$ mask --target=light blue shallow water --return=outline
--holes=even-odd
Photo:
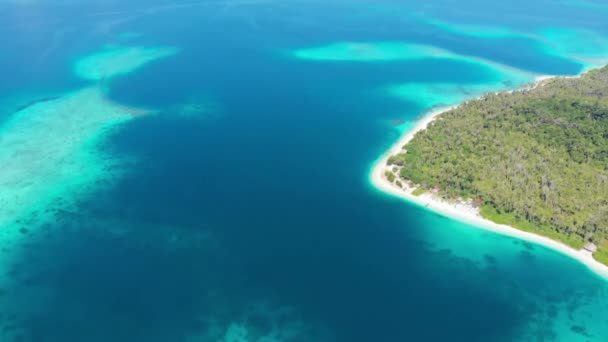
[[[480,1],[331,1],[171,2],[155,1],[52,2],[1,2],[3,52],[0,56],[0,132],[8,129],[17,109],[29,106],[22,114],[40,115],[55,126],[50,132],[33,125],[10,133],[28,143],[17,152],[35,156],[65,137],[91,137],[96,147],[74,138],[64,157],[32,159],[49,168],[29,169],[26,181],[13,174],[28,189],[54,189],[30,193],[38,211],[25,216],[0,206],[0,217],[15,217],[0,235],[0,323],[1,341],[563,341],[608,341],[608,285],[581,265],[551,250],[460,224],[379,192],[368,183],[369,166],[430,107],[459,102],[491,90],[511,89],[542,74],[576,74],[608,57],[607,7],[599,1],[519,1],[503,3]],[[109,122],[88,106],[80,121],[78,107],[53,111],[69,95],[84,89],[96,89],[95,107],[128,113],[110,134],[98,134]],[[101,51],[118,59],[87,59],[95,78],[73,71],[81,60]],[[141,52],[164,46],[172,54],[144,64]],[[0,138],[0,158],[14,152]],[[8,178],[8,168],[0,168],[0,182]],[[51,173],[54,165],[65,166],[63,174]],[[65,186],[65,179],[76,180],[80,188]]]

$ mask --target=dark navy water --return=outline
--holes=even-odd
[[[606,7],[565,6],[548,1],[525,1],[501,4],[478,1],[435,1],[427,2],[386,1],[284,2],[206,1],[182,7],[160,1],[43,4],[10,2],[1,5],[0,94],[38,93],[69,90],[86,83],[71,75],[71,63],[80,56],[97,51],[105,44],[179,47],[180,54],[151,64],[108,85],[112,99],[123,104],[157,109],[158,114],[135,119],[104,142],[104,151],[136,160],[131,169],[113,185],[79,200],[78,210],[66,213],[52,225],[57,234],[32,237],[31,247],[16,262],[24,280],[19,286],[0,291],[0,301],[18,302],[22,310],[0,312],[0,329],[20,332],[21,341],[273,341],[258,338],[274,328],[299,331],[279,341],[608,341],[608,286],[590,271],[557,253],[457,223],[380,193],[368,183],[370,166],[401,134],[391,121],[417,119],[426,108],[384,94],[377,89],[400,82],[482,84],[491,76],[478,64],[455,60],[431,59],[385,63],[309,63],[289,57],[288,51],[342,41],[404,41],[428,44],[540,74],[577,74],[585,62],[548,49],[535,40],[516,37],[484,39],[441,30],[411,17],[412,13],[457,23],[507,27],[527,33],[544,26],[584,28],[608,35]],[[194,119],[182,117],[179,105],[201,94],[213,104],[210,116]],[[246,340],[220,339],[231,323],[246,325],[251,332]],[[141,32],[142,36],[120,40],[120,32]]]

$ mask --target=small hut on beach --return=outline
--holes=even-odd
[[[596,252],[597,251],[597,247],[594,243],[590,242],[588,242],[584,247],[584,249],[592,254]]]

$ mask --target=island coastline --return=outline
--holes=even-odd
[[[404,133],[396,143],[391,146],[374,164],[370,176],[370,181],[378,190],[395,196],[452,219],[475,226],[475,227],[544,246],[576,260],[601,277],[608,280],[608,267],[594,259],[590,253],[584,250],[577,250],[563,243],[544,236],[521,230],[508,225],[496,223],[481,216],[477,208],[463,201],[451,203],[427,191],[419,195],[412,194],[417,188],[405,184],[401,187],[388,180],[384,173],[391,168],[387,163],[389,157],[403,151],[403,147],[420,131],[424,130],[440,115],[461,106],[457,105],[439,108],[430,111],[417,121],[413,128]],[[548,75],[538,76],[533,84],[517,89],[511,90],[507,92],[526,90],[542,85],[545,81],[558,77],[570,78],[581,77],[583,74],[576,76],[554,76]]]

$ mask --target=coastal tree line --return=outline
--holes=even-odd
[[[592,241],[601,246],[595,257],[608,264],[608,67],[586,73],[581,78],[557,78],[544,81],[526,90],[487,95],[441,115],[424,130],[419,132],[404,148],[404,152],[390,158],[388,163],[400,166],[400,177],[424,189],[436,189],[447,198],[473,199],[481,208],[482,215],[497,222],[505,223],[557,239],[579,249],[586,241]]]

